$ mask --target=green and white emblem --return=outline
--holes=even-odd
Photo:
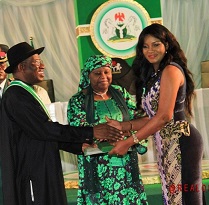
[[[90,28],[90,32],[92,40],[97,49],[102,53],[111,57],[119,57],[125,59],[135,56],[135,47],[137,43],[139,35],[144,27],[150,25],[151,21],[148,13],[143,6],[142,7],[139,3],[132,0],[110,0],[101,5],[95,12],[91,19]]]

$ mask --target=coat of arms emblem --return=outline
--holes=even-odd
[[[134,1],[126,0],[116,1],[110,0],[100,6],[95,12],[92,18],[90,25],[90,32],[92,40],[97,49],[102,53],[111,57],[119,57],[124,59],[132,57],[135,55],[135,47],[137,43],[138,37],[143,28],[150,24],[150,18],[148,12],[138,3]]]

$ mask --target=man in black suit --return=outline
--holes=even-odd
[[[40,56],[45,47],[35,49],[26,42],[22,42],[15,45],[8,50],[7,54],[9,65],[5,70],[6,73],[13,74],[14,79],[4,93],[2,100],[0,114],[0,150],[3,192],[3,205],[67,205],[67,201],[59,151],[62,150],[77,154],[83,154],[85,148],[94,142],[94,139],[105,139],[113,141],[122,139],[122,132],[115,128],[111,127],[106,124],[99,124],[94,126],[84,127],[78,127],[67,125],[63,125],[52,121],[47,109],[42,101],[33,89],[33,85],[44,80],[44,64]]]
[[[4,44],[0,44],[0,106],[1,104],[2,95],[5,90],[9,84],[9,80],[7,78],[7,73],[5,73],[5,70],[7,66],[7,58],[6,54],[9,48],[8,46]],[[0,205],[4,204],[3,203],[2,188],[1,171],[1,159],[0,162]]]
[[[7,73],[4,72],[5,68],[6,70],[7,64],[7,58],[6,54],[9,49],[9,47],[8,46],[4,44],[0,44],[0,106],[1,104],[1,98],[4,91],[9,84],[9,80],[7,78]],[[4,204],[3,203],[2,196],[3,198],[2,193],[2,188],[1,171],[1,161],[0,163],[0,205]]]
[[[7,45],[1,44],[0,45],[0,105],[1,103],[1,99],[2,95],[6,88],[9,84],[9,80],[7,78],[7,73],[5,73],[5,70],[7,66],[7,58],[6,54],[9,48]]]

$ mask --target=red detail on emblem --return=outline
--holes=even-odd
[[[117,62],[116,61],[112,61],[112,65],[115,66],[117,65]]]
[[[121,22],[125,20],[125,16],[124,13],[121,13],[119,12],[115,14],[115,20],[121,21]]]

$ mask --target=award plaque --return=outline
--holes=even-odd
[[[93,155],[107,153],[112,150],[114,146],[112,145],[108,142],[100,142],[98,143],[96,148],[92,147],[90,147],[86,148],[84,152],[84,156]],[[128,151],[132,151],[132,150],[131,146]]]
[[[89,147],[85,149],[84,154],[85,156],[99,154],[106,153],[112,150],[113,146],[114,145],[112,145],[108,142],[100,142],[98,143],[96,148],[92,147]]]

